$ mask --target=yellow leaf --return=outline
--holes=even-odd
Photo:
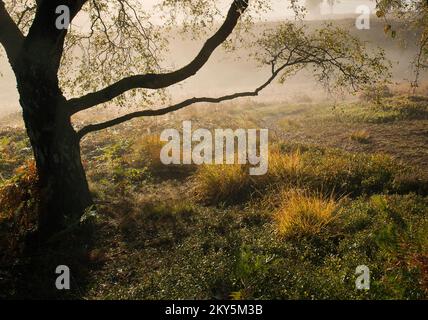
[[[391,29],[391,25],[387,24],[389,25],[385,25],[384,30],[385,33],[388,33]]]

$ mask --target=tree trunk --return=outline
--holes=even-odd
[[[32,147],[39,177],[41,192],[41,208],[39,224],[39,230],[42,235],[51,235],[63,229],[72,222],[80,218],[86,208],[92,205],[92,201],[85,173],[81,161],[79,139],[71,124],[70,116],[67,110],[66,101],[58,87],[56,77],[47,77],[45,71],[38,72],[30,66],[25,68],[23,72],[17,78],[23,115],[27,131]]]
[[[28,134],[30,138],[37,167],[39,177],[42,199],[42,205],[40,215],[40,222],[39,227],[42,234],[52,234],[63,229],[71,222],[79,218],[87,207],[91,205],[92,201],[85,174],[81,161],[79,140],[75,132],[72,127],[69,119],[62,119],[48,125],[41,123],[26,112],[23,112]]]
[[[84,170],[81,162],[79,141],[70,123],[57,124],[56,132],[47,134],[46,132],[38,133],[40,129],[29,121],[26,130],[36,132],[37,139],[32,140],[32,144],[41,186],[42,194],[42,211],[40,217],[40,232],[51,234],[66,227],[68,223],[80,218],[86,208],[92,204],[91,198]]]

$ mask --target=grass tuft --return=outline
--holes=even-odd
[[[371,139],[371,137],[367,130],[358,130],[351,133],[350,138],[353,142],[354,141],[364,144],[366,144],[370,143]]]
[[[304,191],[293,190],[289,191],[285,191],[280,195],[281,199],[280,206],[274,215],[276,226],[276,231],[282,236],[289,238],[298,238],[310,236],[316,236],[323,233],[335,219],[337,210],[339,206],[339,202],[335,200],[333,196],[326,197],[320,194],[312,195]]]
[[[333,149],[313,149],[309,148],[303,151],[299,148],[292,150],[282,151],[280,147],[273,145],[269,151],[269,168],[267,174],[260,176],[249,176],[248,166],[240,165],[212,165],[200,167],[194,177],[199,199],[209,203],[247,201],[252,195],[261,194],[272,187],[282,187],[306,189],[315,192],[322,190],[324,194],[328,195],[332,193],[355,195],[393,192],[398,185],[394,181],[395,177],[405,172],[405,168],[388,156],[383,154],[355,154]],[[412,184],[407,187],[412,189]]]

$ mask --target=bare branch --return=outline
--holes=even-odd
[[[351,37],[348,32],[337,28],[325,28],[318,30],[311,36],[305,35],[302,29],[296,29],[292,24],[288,23],[272,33],[268,33],[264,39],[258,41],[259,45],[266,50],[267,54],[263,53],[255,57],[264,64],[270,66],[271,74],[267,81],[253,91],[240,92],[215,98],[204,97],[188,99],[182,102],[162,109],[137,111],[105,122],[84,127],[78,133],[80,138],[91,132],[101,130],[124,122],[139,117],[157,116],[176,111],[196,103],[218,103],[242,97],[256,96],[277,77],[281,74],[281,81],[292,74],[309,65],[313,67],[315,77],[321,82],[327,84],[332,82],[335,87],[350,87],[354,91],[372,84],[380,78],[384,78],[387,67],[384,63],[384,55],[382,51],[372,56],[365,53],[363,45],[356,39]],[[290,70],[285,70],[288,66]]]
[[[205,97],[193,98],[185,100],[177,104],[164,108],[153,110],[146,110],[134,112],[102,123],[87,126],[81,129],[77,134],[80,139],[89,133],[106,129],[110,127],[115,126],[135,118],[142,117],[148,117],[164,115],[184,108],[197,103],[218,103],[244,97],[248,97],[257,96],[264,89],[287,67],[298,64],[316,62],[311,60],[305,61],[300,60],[285,64],[278,68],[272,74],[267,81],[253,91],[241,92],[236,93],[215,98]]]
[[[182,81],[196,74],[206,63],[216,48],[222,44],[232,32],[237,24],[241,16],[248,6],[248,0],[234,0],[230,8],[224,23],[214,35],[206,41],[199,53],[189,64],[180,69],[170,73],[137,75],[125,78],[97,92],[91,93],[79,98],[72,99],[68,102],[71,114],[90,108],[99,104],[107,102],[130,90],[139,88],[154,89],[159,89],[167,87]]]

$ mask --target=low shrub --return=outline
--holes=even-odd
[[[14,177],[4,183],[0,188],[0,242],[2,249],[2,254],[16,254],[24,249],[26,236],[31,233],[37,231],[40,206],[40,190],[38,186],[38,177],[36,167],[34,162],[28,162],[27,164],[17,169]]]

